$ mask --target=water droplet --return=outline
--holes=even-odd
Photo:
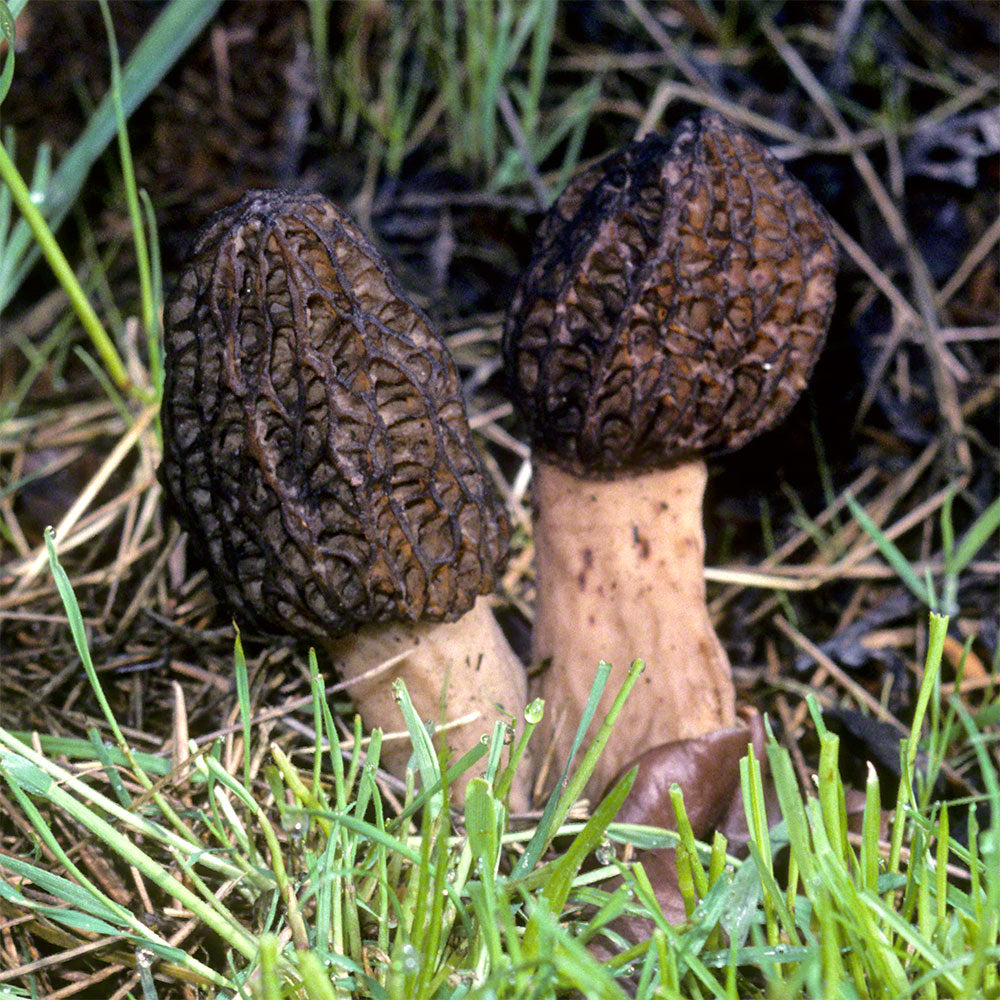
[[[605,839],[600,843],[596,849],[595,854],[597,860],[600,865],[608,865],[612,863],[615,858],[615,850],[613,845],[610,841]]]
[[[418,972],[421,966],[421,956],[417,949],[411,944],[408,943],[403,945],[400,951],[400,957],[399,962],[401,971],[406,974],[410,974]]]
[[[304,819],[300,816],[285,813],[282,822],[283,829],[294,839],[301,839],[307,832],[308,828]]]

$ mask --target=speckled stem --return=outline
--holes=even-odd
[[[511,649],[495,619],[484,596],[458,622],[376,626],[362,629],[355,635],[329,642],[327,648],[342,680],[353,680],[409,648],[409,655],[382,674],[351,685],[349,690],[366,728],[381,727],[387,732],[404,730],[405,725],[391,688],[393,680],[402,678],[421,720],[439,723],[479,711],[479,718],[449,731],[443,737],[452,751],[452,764],[493,728],[495,720],[512,718],[521,729],[527,697],[525,668]],[[381,764],[392,773],[401,777],[412,752],[409,740],[394,740],[382,745]],[[528,809],[531,774],[523,765],[511,790],[511,809],[518,812]],[[468,779],[482,774],[483,766],[474,766],[452,790],[454,802],[461,802]]]
[[[586,481],[536,459],[533,474],[535,568],[537,589],[533,661],[546,666],[535,692],[545,698],[545,715],[532,741],[542,754],[552,747],[546,784],[550,786],[564,763],[601,658],[614,666],[591,731],[592,736],[616,694],[633,659],[644,658],[647,667],[626,703],[587,790],[591,796],[599,795],[621,768],[644,751],[671,740],[699,735],[735,723],[735,697],[728,660],[709,619],[705,597],[702,501],[707,474],[703,461],[691,461],[671,469],[613,481]]]

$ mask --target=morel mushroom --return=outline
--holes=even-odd
[[[614,663],[602,708],[606,709],[632,658],[644,657],[648,668],[626,706],[588,790],[596,794],[624,763],[652,746],[734,724],[734,694],[729,663],[706,611],[701,504],[707,475],[702,455],[733,450],[783,419],[803,389],[822,344],[833,305],[836,256],[826,217],[807,192],[762,145],[712,112],[683,122],[669,140],[652,135],[615,153],[574,180],[540,225],[533,256],[510,307],[502,344],[512,399],[532,439],[536,598],[533,658],[549,665],[540,682],[547,706],[539,743],[552,741],[560,766],[565,759],[599,659]]]
[[[351,220],[321,195],[256,190],[211,219],[196,241],[165,311],[164,457],[159,475],[182,525],[206,560],[215,591],[247,629],[297,635],[328,647],[343,679],[353,680],[397,653],[409,652],[390,674],[361,681],[350,688],[365,725],[396,728],[402,721],[390,689],[393,677],[404,678],[416,709],[425,721],[479,712],[478,720],[450,731],[446,739],[457,755],[471,747],[504,711],[520,714],[526,702],[526,676],[485,603],[506,560],[509,525],[474,448],[454,363],[425,316],[403,296],[384,260]],[[400,742],[383,746],[382,761],[400,774],[411,751]],[[512,792],[515,807],[526,805],[524,784]]]

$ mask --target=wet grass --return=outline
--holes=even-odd
[[[124,118],[162,79],[215,9],[182,1],[167,6],[72,149],[54,165],[42,146],[27,177],[15,165],[17,134],[5,129],[0,157],[0,301],[5,374],[0,382],[0,773],[0,998],[52,994],[98,997],[552,997],[576,990],[588,997],[999,997],[1000,829],[996,633],[988,608],[998,572],[996,443],[984,430],[996,408],[996,316],[989,316],[989,259],[1000,233],[989,214],[970,201],[975,236],[945,278],[931,278],[895,172],[899,143],[950,115],[984,107],[996,79],[964,55],[949,56],[901,4],[867,5],[851,51],[856,74],[871,82],[879,23],[895,22],[908,47],[895,80],[879,79],[869,104],[837,93],[818,70],[835,62],[841,21],[776,24],[764,9],[702,7],[702,25],[630,0],[601,27],[632,46],[573,42],[552,3],[309,5],[310,37],[317,48],[324,141],[356,147],[364,168],[354,196],[378,218],[378,192],[422,157],[471,177],[481,204],[526,214],[549,202],[579,162],[602,153],[605,137],[663,127],[677,101],[718,108],[771,140],[793,163],[816,156],[845,170],[894,252],[864,246],[855,216],[832,209],[847,268],[837,312],[857,326],[877,299],[893,313],[852,411],[859,457],[838,462],[816,426],[816,490],[786,481],[753,536],[706,572],[725,631],[757,637],[737,673],[742,695],[766,706],[775,734],[764,754],[782,818],[769,829],[762,803],[769,789],[752,755],[742,765],[751,854],[738,858],[723,840],[696,843],[676,795],[678,833],[614,823],[626,782],[600,803],[576,803],[587,764],[533,815],[508,816],[509,748],[498,731],[470,765],[483,774],[456,813],[423,728],[411,714],[395,733],[362,734],[343,688],[327,686],[316,663],[289,645],[238,644],[166,516],[156,480],[160,269],[155,216],[134,178]],[[503,583],[510,607],[530,624],[532,584],[527,450],[494,387],[499,314],[457,312],[448,331],[491,471],[517,525],[517,547]],[[856,767],[858,748],[833,732],[824,711],[838,706],[888,723],[896,768]],[[766,114],[706,77],[706,65],[735,73],[758,60],[799,114]],[[914,603],[862,639],[901,675],[856,673],[835,642],[896,595]],[[114,244],[95,218],[76,237],[64,221],[80,208],[96,163],[110,174],[125,237]],[[675,848],[686,920],[668,922],[636,851]],[[425,793],[378,770],[380,743],[410,738]],[[919,413],[909,429],[873,416],[881,391]],[[464,210],[469,192],[447,189],[422,197],[441,217]],[[632,945],[615,930],[622,914],[649,920],[649,938]],[[63,495],[51,536],[34,523],[54,492]],[[515,746],[531,735],[532,719],[516,721]],[[901,432],[931,428],[915,445]]]

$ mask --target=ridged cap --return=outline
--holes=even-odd
[[[242,623],[259,630],[323,639],[372,623],[455,620],[471,607],[478,594],[492,592],[506,558],[509,524],[475,451],[454,363],[424,314],[405,298],[380,255],[345,213],[319,194],[255,190],[213,218],[198,237],[165,310],[164,456],[159,475],[176,513],[209,567],[214,587]]]
[[[512,301],[504,330],[503,351],[511,400],[524,419],[539,457],[582,477],[609,478],[669,466],[693,454],[734,450],[783,419],[802,392],[824,341],[834,302],[836,250],[826,215],[803,186],[758,141],[717,114],[708,111],[682,122],[668,140],[653,135],[630,145],[575,178],[541,223],[532,258]]]

